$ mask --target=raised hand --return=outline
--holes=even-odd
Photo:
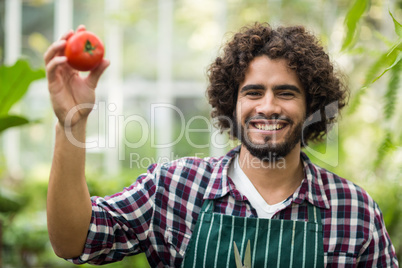
[[[95,100],[95,89],[102,74],[109,64],[109,61],[104,59],[101,64],[94,69],[86,76],[82,76],[78,71],[74,69],[67,63],[67,59],[64,54],[66,41],[75,33],[71,30],[66,33],[57,41],[52,44],[44,54],[48,83],[48,87],[54,111],[58,119],[61,126],[66,127],[72,127],[82,120],[86,120],[93,107]],[[76,32],[85,30],[85,26],[82,25],[77,28]]]

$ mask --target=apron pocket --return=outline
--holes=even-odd
[[[171,245],[170,250],[174,250],[179,253],[182,257],[184,257],[186,249],[189,243],[191,236],[192,235],[190,235],[169,227],[167,230],[166,234],[167,238],[167,242]]]

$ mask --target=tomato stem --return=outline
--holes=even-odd
[[[96,46],[93,46],[91,42],[88,39],[85,44],[85,46],[84,51],[92,55],[93,54],[93,50],[97,49],[96,48]]]

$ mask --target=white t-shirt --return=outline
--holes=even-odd
[[[283,201],[273,205],[269,205],[260,194],[246,175],[241,168],[239,164],[239,155],[237,154],[230,165],[228,172],[228,175],[232,180],[235,185],[237,190],[247,197],[247,198],[251,204],[256,210],[259,218],[266,218],[271,219],[276,212],[284,208],[284,199]]]

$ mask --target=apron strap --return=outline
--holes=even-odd
[[[201,213],[203,212],[207,212],[212,213],[213,211],[213,206],[214,200],[208,199],[204,199],[204,202],[201,209]]]
[[[310,222],[317,223],[321,224],[321,214],[320,209],[313,205],[308,202],[307,201],[308,211],[308,221]]]

